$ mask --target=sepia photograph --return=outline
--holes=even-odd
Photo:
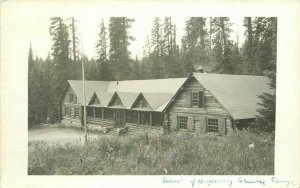
[[[98,31],[89,32],[88,37],[93,39],[91,43],[84,43],[88,36],[83,34],[86,23],[75,17],[50,17],[45,27],[50,30],[43,40],[49,40],[51,44],[46,58],[40,57],[35,50],[33,43],[28,44],[28,175],[35,175],[259,175],[274,175],[274,149],[276,98],[276,71],[277,17],[188,17],[183,18],[161,17],[152,17],[144,19],[136,17],[112,17],[95,19],[88,24],[90,29],[94,28]],[[140,28],[147,23],[148,27]]]

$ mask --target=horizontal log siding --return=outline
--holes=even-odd
[[[106,119],[100,118],[91,117],[87,117],[87,123],[90,124],[102,126],[109,127],[113,127],[113,120]]]
[[[129,132],[132,133],[141,133],[158,134],[162,134],[163,132],[163,127],[159,127],[153,126],[145,125],[130,123],[126,123],[126,126],[130,127],[129,128]]]
[[[70,118],[73,119],[81,119],[81,106],[76,104],[72,104],[66,103],[67,104],[63,104],[62,107],[62,118],[65,119],[65,118],[70,119]],[[75,108],[79,108],[79,112],[78,116],[75,116]],[[66,107],[70,109],[68,110],[72,113],[68,114],[65,114],[65,109]]]
[[[188,116],[188,127],[187,131],[190,131],[200,133],[206,133],[206,119],[208,116],[211,117],[224,119],[229,116],[228,112],[224,109],[220,103],[215,99],[211,92],[207,90],[193,77],[188,84],[183,88],[170,107],[168,111],[169,115],[169,125],[171,130],[178,130],[177,126],[178,116]],[[204,103],[203,108],[195,107],[190,107],[190,100],[191,92],[197,92],[200,91],[204,91]]]

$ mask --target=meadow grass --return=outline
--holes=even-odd
[[[28,175],[123,175],[127,174],[138,175],[164,175],[166,174],[187,175],[269,175],[274,174],[274,138],[272,134],[257,134],[246,132],[238,132],[228,136],[221,137],[215,136],[198,136],[187,133],[173,133],[166,135],[157,135],[141,134],[121,136],[101,137],[97,140],[91,141],[86,145],[71,144],[61,145],[49,145],[43,142],[36,143],[32,143],[29,153],[28,170]],[[253,142],[255,147],[249,147]]]

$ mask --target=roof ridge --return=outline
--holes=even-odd
[[[225,74],[211,73],[205,73],[193,72],[194,76],[195,74],[208,75],[215,75],[230,76],[244,76],[251,77],[249,76],[254,77],[267,77],[263,75],[254,75],[240,74]]]

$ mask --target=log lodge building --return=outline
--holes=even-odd
[[[85,94],[87,121],[88,129],[100,130],[107,128],[113,130],[127,126],[129,128],[129,132],[149,130],[150,131],[162,131],[165,129],[172,131],[184,131],[193,132],[201,134],[211,133],[212,134],[225,135],[237,128],[241,128],[254,121],[259,107],[257,103],[260,102],[259,95],[265,92],[271,93],[268,83],[268,78],[261,76],[237,75],[198,73],[194,73],[186,78],[180,78],[141,80],[109,81],[85,81]],[[66,90],[62,103],[62,123],[67,126],[72,126],[83,127],[83,106],[82,81],[68,80],[69,85]]]

